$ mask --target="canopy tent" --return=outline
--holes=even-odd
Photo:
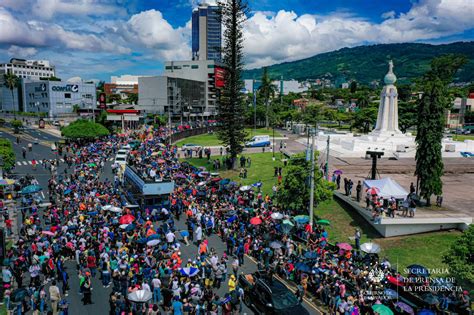
[[[364,180],[364,186],[368,189],[374,187],[378,188],[379,191],[377,195],[384,198],[388,198],[393,197],[397,199],[404,199],[407,197],[408,193],[404,188],[395,181],[389,177],[377,180]]]

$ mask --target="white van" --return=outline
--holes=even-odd
[[[127,163],[127,159],[128,159],[127,155],[116,155],[114,163],[121,165],[126,165]]]
[[[270,146],[271,144],[269,135],[258,135],[260,136],[255,136],[250,139],[250,141],[245,144],[248,147],[263,147]]]

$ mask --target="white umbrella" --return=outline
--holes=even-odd
[[[369,242],[370,243],[365,243],[360,246],[360,248],[363,252],[368,253],[379,253],[381,250],[380,245],[379,245],[375,243]]]
[[[139,208],[141,206],[137,205],[130,205],[128,204],[123,207],[125,208],[131,209],[135,208]]]
[[[128,226],[128,224],[121,224],[119,227],[122,229],[126,229]]]
[[[241,186],[239,190],[242,191],[247,191],[251,190],[251,186],[245,185],[247,186]]]
[[[206,182],[204,181],[202,181],[197,184],[198,186],[202,186],[206,185]]]
[[[109,209],[108,207],[108,211],[110,211],[116,213],[120,213],[122,212],[122,208],[117,207],[113,206],[112,205]]]
[[[104,210],[108,210],[113,206],[111,205],[106,205],[101,208]]]
[[[47,202],[39,204],[39,207],[44,208],[42,207],[47,207],[51,206],[51,203],[50,202]]]
[[[282,247],[284,245],[278,241],[273,241],[275,242],[271,242],[269,246],[272,248],[277,249]]]
[[[147,246],[155,246],[160,243],[160,240],[158,239],[155,239],[151,240],[147,242]]]
[[[277,220],[282,219],[284,217],[283,214],[276,212],[271,214],[271,218]]]
[[[146,290],[136,290],[138,291],[134,291],[129,294],[128,295],[128,299],[133,302],[142,303],[144,303],[148,301],[152,298],[152,294],[150,291]]]

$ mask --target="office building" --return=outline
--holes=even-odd
[[[54,65],[51,65],[49,61],[45,60],[29,60],[14,58],[12,58],[9,63],[4,63],[0,64],[0,75],[8,73],[14,74],[20,78],[35,80],[39,80],[41,78],[48,78],[56,76],[55,69]]]
[[[206,4],[202,4],[192,12],[192,56],[193,60],[208,60],[221,61],[222,30],[221,23],[219,16],[219,7]]]
[[[192,61],[173,61],[165,63],[165,71],[164,75],[171,77],[180,78],[191,80],[199,81],[204,83],[205,111],[202,113],[204,117],[214,117],[217,113],[217,104],[219,97],[220,90],[224,85],[224,79],[225,71],[223,66],[221,63],[211,60],[196,60]]]
[[[200,81],[172,77],[164,75],[165,76],[145,77],[139,78],[139,96],[137,109],[145,114],[152,113],[164,115],[171,113],[173,119],[179,118],[186,121],[202,119],[205,108],[205,83]]]
[[[29,112],[42,112],[47,113],[47,117],[54,118],[60,117],[64,114],[71,114],[75,105],[79,106],[79,109],[85,111],[89,110],[92,112],[96,107],[96,84],[79,82],[71,83],[59,81],[31,81],[29,82],[24,82],[23,87],[24,111]]]

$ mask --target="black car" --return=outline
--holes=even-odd
[[[298,315],[308,315],[310,314],[301,304],[297,297],[281,282],[274,278],[270,279],[261,275],[260,273],[253,273],[255,274],[239,275],[239,285],[244,289],[244,301],[246,305],[255,309],[260,314],[268,314],[283,315],[287,314]]]

